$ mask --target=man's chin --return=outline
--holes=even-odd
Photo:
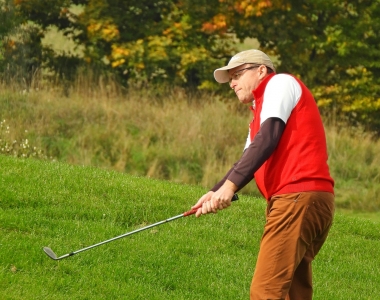
[[[241,99],[239,98],[240,103],[245,104],[253,105],[252,104],[252,100],[248,99]]]

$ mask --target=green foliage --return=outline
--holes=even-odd
[[[4,72],[5,68],[5,50],[11,45],[7,45],[7,41],[5,39],[6,36],[11,33],[14,27],[18,25],[19,21],[15,14],[15,10],[12,1],[4,1],[6,2],[0,1],[0,21],[1,19],[0,28],[0,73]]]
[[[30,40],[34,42],[28,47],[22,42],[23,47],[14,43],[9,52],[11,57],[15,57],[20,50],[26,48],[30,51],[39,50],[39,55],[30,56],[40,67],[43,63],[60,77],[72,81],[72,75],[81,63],[79,58],[65,53],[58,56],[52,52],[50,48],[41,46],[41,40],[49,26],[54,26],[85,49],[82,61],[87,63],[87,67],[104,70],[109,70],[116,74],[126,83],[130,80],[144,85],[164,82],[179,85],[209,89],[217,86],[212,79],[210,71],[219,66],[219,58],[229,56],[232,51],[233,42],[232,37],[226,34],[226,25],[221,15],[218,25],[208,25],[213,16],[213,5],[200,0],[196,7],[189,2],[168,0],[156,2],[148,1],[139,1],[133,4],[129,2],[96,0],[90,1],[77,1],[63,0],[57,1],[31,0],[29,1],[16,1],[15,9],[18,13],[21,24],[32,23],[35,31],[39,30],[39,36],[34,35]],[[79,15],[72,12],[72,5],[83,5],[83,10]],[[25,71],[31,73],[29,66]],[[218,1],[214,0],[213,4],[218,5]],[[28,61],[29,56],[25,56]]]
[[[301,77],[309,87],[315,90],[318,103],[324,112],[333,110],[337,116],[346,118],[363,125],[372,130],[380,130],[380,120],[376,117],[380,112],[380,17],[380,1],[340,1],[336,0],[322,1],[306,1],[302,2],[291,0],[285,1],[271,1],[269,5],[257,13],[248,13],[247,9],[235,10],[230,23],[235,28],[238,38],[244,38],[248,36],[257,38],[264,50],[277,55],[280,61],[277,71],[293,73]]]
[[[69,9],[71,5],[78,4],[85,1],[75,0],[57,0],[53,1],[45,0],[29,0],[25,1],[21,0],[15,0],[16,5],[19,10],[20,14],[27,20],[32,21],[40,26],[45,29],[50,26],[53,25],[57,26],[57,28],[65,30],[72,26],[72,24],[75,20],[75,15],[71,13]]]
[[[18,82],[22,86],[27,89],[32,85],[33,80],[37,78],[40,72],[46,51],[42,48],[41,41],[43,34],[39,28],[35,26],[28,25],[21,27],[13,33],[13,37],[6,37],[4,40],[6,44],[4,48],[4,56],[2,77],[5,82],[9,84]]]
[[[3,50],[3,43],[4,42],[0,41],[0,68],[3,64],[4,58],[2,51],[3,53],[2,48]]]
[[[13,1],[6,0],[2,0],[0,3],[0,21],[1,19],[0,28],[0,38],[2,38],[12,31],[14,27],[18,25],[20,22],[20,18],[15,9],[15,7]]]
[[[135,82],[150,84],[166,82],[177,85],[184,85],[196,87],[210,85],[210,73],[219,63],[219,57],[228,56],[232,49],[230,44],[232,40],[225,32],[225,26],[222,25],[218,31],[208,30],[203,26],[206,21],[213,17],[213,5],[209,3],[200,3],[196,5],[187,1],[176,1],[170,0],[154,2],[148,0],[135,2],[133,6],[129,2],[93,0],[89,2],[80,18],[80,22],[87,33],[86,40],[86,60],[91,61],[98,61],[102,59],[122,77],[126,80],[131,79]],[[213,0],[213,4],[217,5],[218,1]]]
[[[33,85],[33,81],[37,81],[41,75],[42,68],[46,68],[50,71],[56,71],[55,75],[60,79],[68,79],[73,80],[73,73],[79,65],[79,61],[68,54],[57,54],[52,50],[50,46],[43,46],[41,42],[50,26],[55,26],[67,36],[72,35],[75,29],[76,15],[72,13],[67,7],[77,3],[77,1],[66,0],[54,1],[42,1],[38,0],[20,1],[17,0],[1,3],[1,17],[6,21],[2,24],[0,32],[1,44],[0,67],[1,79],[9,83],[20,82],[24,88],[28,89]]]
[[[43,67],[50,68],[59,79],[72,84],[78,68],[91,68],[101,74],[115,74],[125,86],[129,84],[135,88],[167,84],[223,92],[228,88],[216,84],[212,77],[212,71],[225,63],[236,50],[236,37],[242,41],[247,38],[254,38],[258,40],[262,49],[278,59],[278,72],[291,72],[300,77],[313,91],[324,115],[333,112],[334,117],[344,119],[373,131],[380,132],[380,120],[377,116],[380,112],[380,0],[370,1],[340,1],[336,0],[320,1],[302,1],[290,0],[282,1],[210,0],[185,1],[175,0],[153,1],[83,0],[34,0],[22,1],[3,1],[0,16],[4,21],[0,29],[1,40],[0,71],[11,80],[19,80],[30,86],[36,73]],[[54,26],[84,49],[84,56],[65,53],[56,54],[48,47],[41,46],[41,41],[50,25]],[[74,6],[82,8],[74,13]]]

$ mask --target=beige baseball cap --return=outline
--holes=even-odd
[[[271,69],[275,72],[275,68],[272,62],[268,56],[263,52],[259,50],[255,49],[243,51],[233,56],[230,60],[227,66],[219,68],[214,71],[214,77],[216,81],[220,83],[224,83],[229,82],[229,77],[228,70],[235,68],[244,64],[255,64],[264,65]]]

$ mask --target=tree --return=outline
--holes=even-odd
[[[279,61],[278,70],[282,72],[291,72],[302,78],[308,86],[314,90],[320,107],[324,111],[333,111],[340,116],[344,115],[351,121],[358,122],[371,129],[380,130],[380,120],[378,116],[380,112],[380,0],[370,1],[311,0],[303,1],[290,0],[282,1],[277,0],[265,1],[256,0],[246,1],[234,1],[224,0],[225,11],[229,11],[228,20],[239,38],[253,37],[258,39],[263,49],[278,56]]]
[[[77,57],[67,64],[67,57],[58,57],[47,48],[38,46],[46,28],[53,25],[85,48],[83,63],[114,73],[126,83],[132,81],[147,84],[169,84],[211,89],[218,88],[212,77],[212,70],[227,62],[236,49],[236,39],[255,38],[259,41],[261,49],[278,58],[277,66],[278,72],[290,72],[300,77],[314,92],[318,104],[324,112],[331,112],[380,132],[380,72],[380,0],[367,1],[313,0],[298,1],[294,0],[162,0],[158,1],[144,0],[9,0],[5,3],[12,3],[17,12],[8,27],[34,23],[34,31],[28,33],[31,37],[29,46],[31,57],[29,65],[34,66],[43,62],[56,69],[81,63]],[[2,48],[11,52],[21,48],[11,39],[10,43],[2,40]],[[71,5],[83,5],[83,11],[79,16],[70,11]],[[3,50],[3,62],[7,59]]]
[[[1,19],[0,28],[0,72],[4,72],[5,68],[5,57],[7,53],[7,49],[12,48],[13,45],[11,41],[5,38],[12,32],[14,28],[20,24],[20,21],[16,14],[13,2],[9,1],[0,1],[0,21]]]
[[[1,3],[2,7],[1,12],[3,15],[2,21],[4,20],[0,29],[1,39],[1,51],[3,59],[0,67],[3,79],[14,82],[17,81],[24,83],[28,89],[37,73],[38,74],[42,67],[48,65],[58,67],[56,61],[61,58],[49,47],[42,45],[42,40],[49,26],[55,26],[66,34],[70,34],[74,28],[75,20],[75,16],[67,9],[73,4],[79,1],[63,0],[54,1],[42,0],[6,0],[5,3]],[[68,64],[61,64],[64,68],[69,69]]]
[[[168,82],[179,85],[184,84],[199,87],[207,87],[211,81],[210,71],[214,66],[218,65],[219,57],[231,53],[231,47],[226,43],[230,38],[226,33],[226,25],[222,18],[216,26],[216,30],[209,30],[207,23],[213,16],[213,4],[218,5],[218,0],[205,1],[199,0],[195,2],[167,0],[158,1],[144,0],[137,1],[101,0],[90,0],[86,6],[84,12],[80,18],[80,22],[86,35],[81,36],[83,42],[86,46],[86,60],[91,61],[103,60],[123,78],[142,82],[157,83]]]

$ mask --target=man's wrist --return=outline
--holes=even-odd
[[[222,187],[228,189],[233,190],[231,191],[236,192],[239,188],[235,183],[227,179],[223,185]]]

